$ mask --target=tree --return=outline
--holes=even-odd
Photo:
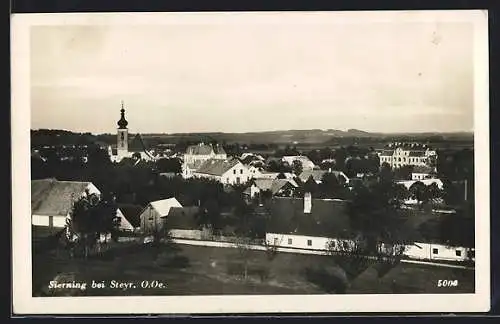
[[[249,260],[252,252],[251,245],[251,240],[249,237],[241,236],[237,236],[235,241],[235,245],[237,249],[239,258],[243,264],[243,277],[246,281],[248,277],[248,270]]]
[[[402,201],[403,202],[410,198],[410,193],[409,191],[404,185],[400,184],[395,184],[394,188],[394,192],[395,196],[394,198],[398,201]]]
[[[292,169],[294,174],[298,176],[299,175],[302,173],[303,169],[302,163],[298,160],[294,160],[292,164]]]
[[[399,180],[411,180],[412,175],[413,167],[412,165],[405,165],[398,168],[397,167],[394,171],[394,177]]]
[[[431,199],[438,199],[443,197],[443,192],[438,186],[435,182],[433,183],[432,183],[427,186],[427,190],[428,198]]]
[[[404,236],[402,232],[403,220],[398,213],[404,201],[404,196],[402,188],[382,177],[370,186],[358,186],[354,188],[353,196],[347,207],[347,212],[349,219],[350,236],[348,240],[333,243],[329,250],[337,259],[337,264],[343,268],[351,279],[358,275],[367,268],[369,264],[377,262],[384,265],[393,266],[398,263],[404,252]]]
[[[182,172],[182,168],[180,160],[177,158],[164,158],[156,161],[157,168],[159,172],[173,173],[178,174]]]
[[[415,199],[419,202],[426,203],[429,199],[429,197],[427,187],[424,183],[423,183],[419,181],[416,182],[410,186],[409,190],[413,199]]]
[[[385,162],[381,165],[379,175],[379,181],[383,183],[389,183],[393,182],[394,176],[392,172],[391,167],[387,162]]]
[[[341,180],[333,173],[328,172],[323,175],[321,183],[319,185],[320,194],[326,198],[337,198],[341,199],[346,198],[346,192],[347,190],[344,185],[343,180]]]
[[[220,208],[218,201],[214,199],[208,199],[202,206],[199,210],[197,217],[198,225],[210,228],[214,234],[219,234],[220,230],[225,226],[221,217]]]
[[[333,153],[335,161],[336,161],[336,166],[337,170],[342,171],[346,171],[346,158],[348,157],[346,149],[343,147],[342,147],[338,149]]]
[[[101,234],[105,234],[114,233],[117,229],[117,212],[116,205],[113,200],[107,199],[101,199],[98,195],[86,193],[84,196],[74,202],[72,209],[70,213],[71,217],[67,222],[67,229],[68,237],[71,243],[70,248],[76,248],[83,251],[84,257],[87,258],[91,250],[96,246]]]

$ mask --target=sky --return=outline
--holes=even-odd
[[[46,128],[97,133],[115,133],[123,99],[130,131],[144,133],[215,132],[237,132],[300,129],[356,129],[379,132],[473,131],[473,24],[461,22],[410,22],[302,23],[296,19],[282,19],[280,24],[263,22],[227,23],[145,24],[69,25],[39,26],[31,28],[31,125],[33,129]]]

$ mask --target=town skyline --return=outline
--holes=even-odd
[[[70,25],[33,27],[31,34],[31,127],[98,133],[113,133],[119,118],[120,102],[124,101],[130,131],[141,133],[255,132],[294,129],[358,129],[369,132],[469,132],[473,130],[474,92],[474,52],[473,25],[465,22],[448,22],[439,20],[379,22],[333,23],[335,16],[306,23],[298,15],[289,20],[283,19],[281,25],[249,20],[242,23],[222,20],[218,23],[192,23],[164,25]]]

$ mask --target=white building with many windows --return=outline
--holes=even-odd
[[[436,151],[428,148],[424,150],[406,149],[402,147],[397,147],[396,149],[390,150],[384,150],[378,154],[380,161],[380,165],[385,163],[389,164],[393,168],[397,168],[408,165],[421,166],[428,166],[432,163],[432,159],[436,159]]]

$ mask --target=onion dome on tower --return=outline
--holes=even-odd
[[[121,117],[119,121],[117,123],[120,129],[126,129],[128,124],[128,122],[125,118],[125,109],[123,107],[123,102],[121,103],[122,107],[120,111],[121,111]]]

